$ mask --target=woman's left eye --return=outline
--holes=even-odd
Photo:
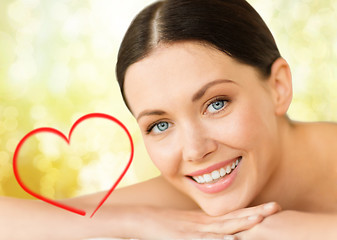
[[[216,100],[210,103],[207,108],[206,111],[210,113],[215,113],[220,111],[227,105],[228,101],[223,99],[219,99],[217,100]]]

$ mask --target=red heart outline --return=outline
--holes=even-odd
[[[25,185],[20,177],[18,170],[17,161],[18,155],[21,148],[27,139],[35,134],[43,132],[51,133],[56,135],[60,137],[67,142],[69,146],[72,133],[77,125],[86,120],[92,118],[101,118],[109,120],[114,122],[118,124],[126,133],[129,139],[131,148],[131,152],[130,157],[128,163],[121,174],[117,180],[111,188],[99,203],[96,208],[93,212],[90,217],[92,217],[103,204],[117,186],[124,176],[129,168],[132,162],[134,154],[134,147],[132,138],[128,130],[123,123],[114,117],[107,114],[101,113],[91,113],[80,117],[72,126],[68,138],[64,134],[58,130],[53,128],[46,127],[34,129],[23,137],[20,141],[15,150],[13,158],[13,168],[15,177],[17,181],[24,191],[33,196],[43,201],[58,207],[77,214],[85,216],[86,214],[85,210],[75,208],[61,203],[45,197],[36,193],[31,190]]]

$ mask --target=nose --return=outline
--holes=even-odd
[[[213,152],[217,150],[217,145],[216,141],[212,137],[206,127],[201,124],[195,124],[188,123],[183,128],[182,135],[180,139],[182,148],[182,156],[183,160],[188,161],[201,161],[208,155]]]

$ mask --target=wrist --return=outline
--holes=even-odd
[[[140,237],[141,233],[141,228],[143,224],[141,224],[143,215],[142,212],[143,211],[141,207],[129,206],[105,206],[96,213],[94,217],[90,218],[90,214],[88,217],[85,217],[84,224],[85,231],[87,236],[94,237],[102,237],[125,238],[135,238]]]

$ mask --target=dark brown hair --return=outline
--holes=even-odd
[[[213,47],[223,52],[241,63],[247,64],[257,68],[262,75],[266,77],[270,75],[271,65],[280,55],[274,39],[268,28],[258,13],[244,0],[164,0],[152,4],[140,12],[135,18],[129,27],[120,46],[116,68],[117,79],[125,102],[127,104],[124,93],[123,85],[126,71],[129,66],[145,57],[160,43],[171,43],[179,41],[197,41]]]

